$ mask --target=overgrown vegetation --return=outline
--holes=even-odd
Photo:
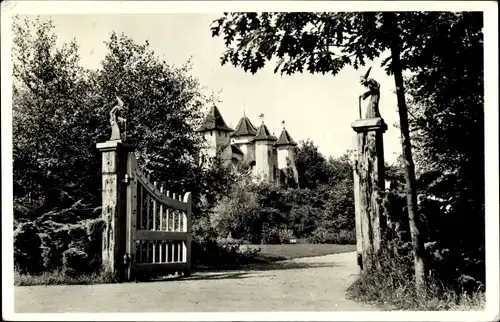
[[[102,227],[100,219],[101,158],[92,146],[108,138],[107,113],[115,94],[119,93],[128,106],[126,139],[137,145],[139,165],[157,181],[173,191],[192,191],[194,198],[194,223],[193,260],[198,268],[247,263],[256,259],[256,249],[241,251],[241,243],[287,243],[294,239],[320,243],[355,243],[352,174],[348,153],[342,157],[326,159],[311,141],[301,142],[296,151],[296,161],[300,187],[277,188],[252,182],[250,178],[228,172],[215,161],[211,167],[199,165],[196,156],[203,143],[193,130],[200,120],[202,109],[215,102],[215,98],[203,94],[197,81],[189,75],[189,64],[178,69],[159,59],[147,43],[140,46],[124,35],[112,34],[107,44],[108,52],[99,70],[86,70],[80,66],[76,41],[58,48],[50,21],[14,22],[13,146],[14,174],[15,263],[19,283],[86,283],[114,280],[98,272]],[[221,19],[214,33],[227,33],[228,46],[238,33],[244,42],[251,29],[263,32],[245,44],[256,50],[247,55],[237,50],[229,50],[223,59],[254,73],[275,55],[283,59],[277,69],[287,73],[302,71],[305,65],[312,72],[337,72],[346,64],[361,65],[390,48],[385,31],[395,28],[394,19],[400,19],[397,29],[406,31],[401,40],[401,57],[391,56],[383,65],[392,73],[396,57],[399,69],[413,72],[399,89],[407,88],[405,93],[399,93],[399,108],[406,108],[407,97],[409,115],[408,130],[412,136],[412,152],[407,140],[403,159],[387,168],[387,173],[394,182],[384,196],[388,227],[384,234],[379,269],[363,273],[348,291],[354,299],[377,302],[389,308],[408,309],[451,309],[482,304],[485,278],[483,68],[482,17],[480,13],[422,13],[384,14],[377,13],[242,13]],[[408,214],[419,221],[420,241],[412,240]],[[352,47],[338,55],[324,49],[324,39],[332,40],[329,44]],[[347,32],[369,30],[370,39],[352,38]],[[416,182],[410,177],[412,157],[416,164]],[[415,268],[415,258],[425,263],[425,272]],[[345,55],[359,53],[353,61]],[[302,30],[316,22],[315,29]],[[426,284],[417,292],[417,282]]]
[[[197,80],[190,76],[190,66],[174,67],[157,57],[147,42],[141,45],[124,35],[112,34],[106,43],[107,53],[98,70],[88,70],[80,66],[77,41],[58,46],[51,20],[14,20],[13,39],[14,80],[13,88],[14,220],[14,248],[17,283],[62,283],[65,277],[69,283],[86,283],[111,280],[99,273],[103,225],[101,218],[101,156],[94,145],[109,138],[108,111],[118,94],[128,107],[123,116],[127,121],[124,131],[128,142],[136,145],[138,164],[154,180],[175,192],[191,191],[193,195],[193,260],[196,267],[217,267],[243,264],[259,260],[255,249],[241,250],[241,243],[287,243],[300,237],[314,243],[354,243],[353,220],[352,180],[347,156],[328,160],[320,153],[311,141],[302,142],[297,149],[297,165],[303,187],[279,189],[266,184],[256,184],[247,176],[230,172],[220,165],[220,160],[206,160],[205,165],[198,162],[198,152],[205,143],[193,130],[201,120],[203,110],[216,102],[216,98],[204,94]]]
[[[397,308],[442,309],[480,309],[484,306],[485,268],[484,129],[482,16],[478,14],[456,14],[451,20],[442,15],[432,26],[434,35],[430,41],[434,46],[421,48],[421,53],[429,63],[425,65],[413,67],[413,74],[406,79],[410,106],[410,123],[418,176],[417,186],[419,213],[423,224],[424,254],[427,267],[427,300],[421,303],[415,302],[423,296],[417,296],[407,278],[412,273],[408,268],[411,252],[405,255],[405,261],[401,256],[402,248],[409,242],[403,198],[401,189],[393,189],[391,198],[392,212],[388,217],[398,222],[400,235],[398,251],[384,254],[382,263],[387,266],[385,270],[364,274],[351,290],[353,296],[363,300],[372,300],[382,303],[389,303]],[[389,267],[403,267],[407,274],[400,275]],[[459,65],[453,62],[452,57],[464,62]]]
[[[394,183],[385,198],[388,210],[389,230],[384,232],[385,242],[379,270],[364,273],[350,291],[358,299],[385,302],[398,308],[436,308],[443,303],[458,299],[465,303],[463,295],[484,290],[485,261],[484,180],[484,147],[483,18],[480,12],[272,12],[249,13],[226,13],[214,22],[211,28],[212,36],[224,38],[226,49],[221,55],[221,64],[229,63],[248,72],[255,73],[269,63],[277,61],[275,72],[289,75],[306,70],[311,73],[336,74],[348,64],[358,68],[376,57],[384,57],[381,67],[394,76],[402,141],[402,159],[387,171]],[[428,301],[418,306],[418,298],[426,294]],[[316,176],[312,175],[310,180],[301,180],[305,185],[315,181]],[[403,71],[410,72],[405,80]],[[471,299],[480,299],[479,294]]]
[[[156,181],[175,193],[191,191],[193,195],[193,216],[195,220],[206,216],[199,197],[204,197],[209,208],[234,180],[232,173],[218,166],[218,160],[207,160],[210,165],[197,163],[198,152],[205,143],[193,130],[200,123],[204,108],[216,103],[215,97],[204,94],[198,81],[190,75],[190,63],[180,67],[171,66],[156,55],[147,42],[140,46],[124,35],[112,34],[106,43],[107,53],[98,70],[88,70],[80,66],[77,41],[59,45],[51,21],[39,19],[33,20],[15,20],[13,24],[13,119],[14,247],[16,271],[20,274],[43,275],[46,281],[56,281],[65,275],[70,282],[82,280],[77,276],[98,276],[101,249],[102,223],[97,219],[101,217],[101,156],[94,145],[109,138],[108,112],[118,94],[129,108],[123,117],[128,120],[124,131],[128,142],[135,144],[139,166]],[[205,251],[213,251],[205,239],[200,238],[197,245]],[[197,252],[198,262],[210,257]],[[55,274],[51,280],[47,274]]]
[[[253,244],[285,244],[297,239],[304,239],[311,243],[355,244],[353,185],[352,172],[347,154],[339,158],[331,158],[327,160],[318,150],[312,141],[301,141],[296,150],[296,161],[299,174],[299,182],[305,186],[298,188],[277,187],[273,185],[260,182],[256,183],[249,177],[242,176],[231,187],[227,195],[223,196],[210,211],[210,224],[219,236],[230,236],[234,239]]]
[[[394,240],[385,247],[380,255],[380,267],[363,273],[347,290],[348,297],[360,301],[376,304],[385,309],[390,310],[484,310],[485,301],[484,286],[464,279],[460,290],[454,289],[449,283],[443,282],[440,275],[432,274],[428,275],[425,293],[417,293],[412,277],[413,273],[413,260],[411,252],[411,243],[398,244],[398,240]],[[434,264],[440,262],[439,258],[434,257],[427,261]],[[432,256],[440,256],[427,248],[427,253]]]

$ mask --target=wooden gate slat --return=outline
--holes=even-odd
[[[161,231],[141,230],[137,230],[136,235],[136,239],[144,241],[183,241],[187,240],[186,233],[182,232],[167,231]]]
[[[138,257],[133,266],[133,271],[144,270],[167,273],[184,272],[190,271],[191,265],[190,254],[191,248],[190,225],[191,203],[190,192],[184,195],[165,191],[163,187],[156,182],[150,183],[150,178],[135,170],[134,184],[130,186],[131,192],[136,191],[136,205],[129,204],[135,212],[127,211],[128,244],[132,242],[137,249]],[[131,226],[133,216],[136,220],[135,227]],[[131,249],[129,244],[127,252]]]
[[[160,223],[160,231],[163,231],[163,205],[164,204],[160,203],[159,208],[159,213],[160,219],[159,217]],[[160,242],[159,247],[160,248],[159,255],[159,262],[162,263],[163,261],[163,242]],[[160,191],[163,195],[163,186],[160,186]]]

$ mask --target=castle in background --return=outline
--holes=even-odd
[[[270,133],[263,120],[259,128],[255,127],[245,115],[240,119],[235,130],[227,126],[217,106],[212,106],[200,127],[195,131],[203,135],[208,143],[207,147],[201,154],[210,157],[220,157],[226,166],[232,166],[235,170],[244,166],[248,167],[253,175],[260,180],[280,186],[286,185],[291,186],[298,186],[298,176],[295,161],[294,149],[297,144],[292,138],[284,126],[279,138]]]

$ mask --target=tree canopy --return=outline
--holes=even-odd
[[[227,48],[220,59],[222,64],[230,63],[253,73],[264,67],[266,63],[276,58],[275,72],[290,74],[306,71],[313,73],[329,73],[336,74],[347,65],[352,65],[356,68],[384,54],[385,58],[382,64],[389,73],[392,67],[391,57],[387,52],[393,44],[393,37],[397,37],[400,44],[402,69],[417,70],[421,66],[431,62],[432,52],[444,47],[439,38],[434,37],[434,32],[439,29],[442,36],[454,28],[462,28],[461,21],[474,22],[479,18],[473,13],[463,12],[459,13],[445,12],[283,12],[277,13],[266,12],[262,13],[226,13],[214,22],[211,28],[213,36],[223,37]],[[452,41],[458,41],[460,35],[453,34]]]
[[[418,213],[417,190],[406,99],[405,83],[403,77],[403,70],[419,74],[414,79],[413,90],[418,92],[422,89],[416,86],[425,83],[429,86],[419,93],[414,93],[417,100],[426,103],[424,98],[419,96],[437,92],[431,80],[439,76],[440,70],[446,73],[435,85],[445,81],[460,70],[446,67],[425,73],[426,69],[449,59],[457,49],[470,48],[478,44],[482,27],[482,14],[471,12],[404,12],[336,12],[226,13],[214,22],[211,28],[213,36],[224,38],[226,49],[221,58],[221,65],[228,63],[254,74],[274,58],[276,62],[274,73],[289,74],[307,71],[311,73],[330,73],[335,76],[346,65],[352,65],[356,69],[381,56],[383,60],[381,64],[388,74],[394,74],[402,143],[402,154],[404,167],[405,187],[409,225],[411,232],[415,265],[415,277],[417,289],[425,291],[425,266],[423,258],[423,240],[420,236],[420,217]],[[446,149],[438,148],[445,142],[421,139],[419,143],[425,146],[436,146],[428,151],[440,151],[444,153]],[[456,82],[451,86],[441,86],[448,93],[463,89],[464,83]],[[424,122],[433,114],[442,115],[442,109],[427,108],[429,114],[425,115]],[[432,96],[426,99],[434,102],[426,105],[440,106],[440,102]],[[465,49],[463,57],[480,58]],[[451,103],[446,98],[441,101]],[[457,128],[448,131],[461,131]],[[465,86],[477,86],[471,83]],[[462,104],[462,111],[467,108]],[[447,60],[445,66],[450,65]]]
[[[213,98],[203,93],[197,80],[190,75],[190,64],[175,68],[155,55],[148,43],[137,44],[125,35],[112,34],[106,43],[107,53],[99,69],[89,70],[82,67],[79,62],[78,45],[76,41],[58,46],[53,23],[49,20],[15,20],[13,26],[13,58],[14,62],[13,109],[14,196],[17,203],[36,210],[31,216],[37,216],[44,212],[55,208],[62,209],[78,204],[96,207],[100,204],[100,179],[101,157],[94,145],[110,138],[109,111],[116,100],[115,96],[120,96],[128,108],[123,116],[127,121],[124,131],[128,142],[137,146],[138,164],[156,180],[168,187],[172,191],[192,191],[197,199],[202,194],[208,194],[213,203],[215,193],[224,189],[225,183],[231,177],[222,169],[201,167],[197,159],[198,152],[205,142],[192,130],[201,121],[202,109],[213,103]]]

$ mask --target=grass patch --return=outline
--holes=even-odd
[[[354,300],[375,305],[385,310],[437,311],[449,310],[466,311],[485,310],[485,294],[479,291],[469,294],[466,293],[458,294],[451,290],[436,292],[435,287],[429,286],[426,296],[417,295],[415,290],[413,281],[406,281],[398,286],[390,285],[391,276],[380,277],[377,273],[363,273],[347,290],[347,294],[348,298]]]
[[[429,311],[466,310],[484,310],[485,302],[484,286],[480,283],[468,288],[469,292],[465,292],[464,284],[461,289],[456,285],[454,290],[451,285],[445,285],[434,276],[427,276],[426,294],[417,292],[415,286],[413,267],[413,258],[410,252],[391,252],[385,247],[378,256],[380,266],[361,273],[358,279],[347,288],[347,297],[354,300],[379,306],[381,309],[392,310]]]
[[[275,245],[244,245],[243,248],[247,247],[251,249],[260,249],[259,257],[273,261],[286,260],[298,258],[321,256],[341,253],[352,252],[356,250],[356,245],[319,244],[279,244]]]
[[[19,286],[51,285],[79,285],[102,284],[117,283],[116,279],[111,274],[101,273],[86,274],[73,277],[68,276],[59,271],[49,272],[45,272],[39,275],[21,274],[17,270],[14,274],[14,286]]]

